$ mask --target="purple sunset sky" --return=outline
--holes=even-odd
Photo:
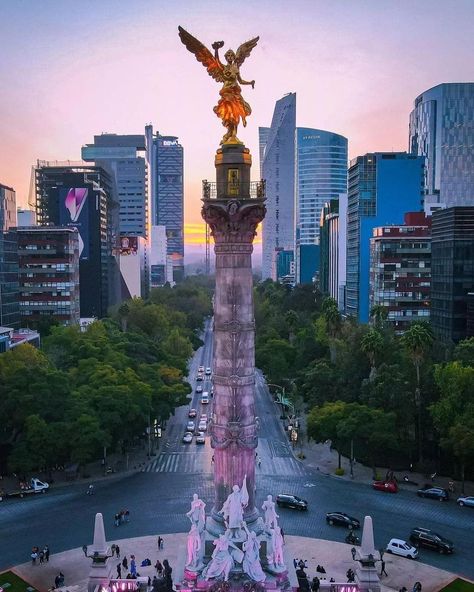
[[[245,129],[238,133],[254,155],[254,177],[258,177],[258,126],[270,124],[275,101],[289,91],[297,91],[297,125],[330,130],[348,136],[350,157],[374,150],[407,150],[408,117],[416,95],[438,83],[472,81],[474,50],[474,2],[470,0],[372,0],[215,1],[103,0],[0,0],[0,181],[17,189],[18,205],[26,205],[32,164],[38,159],[79,160],[81,145],[92,141],[94,133],[142,133],[147,122],[163,134],[178,135],[185,149],[186,217],[188,243],[194,242],[192,234],[200,220],[200,179],[213,177],[213,155],[224,130],[212,110],[218,99],[219,87],[181,43],[176,30],[180,24],[209,47],[214,40],[225,40],[224,50],[260,34],[260,42],[241,70],[243,78],[256,80],[255,90],[244,86],[243,94],[254,110]]]

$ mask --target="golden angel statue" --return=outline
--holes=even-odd
[[[240,67],[257,44],[259,36],[240,45],[236,53],[229,49],[224,56],[227,64],[221,63],[218,50],[224,46],[224,41],[213,42],[214,56],[201,42],[179,26],[179,37],[188,50],[194,54],[197,60],[205,66],[209,74],[217,81],[223,83],[220,93],[220,100],[214,108],[214,112],[222,121],[223,126],[227,128],[227,132],[222,139],[221,144],[241,144],[236,135],[241,118],[245,128],[246,124],[246,119],[251,113],[250,105],[242,98],[240,85],[250,85],[254,88],[255,80],[249,82],[242,79],[240,73]]]

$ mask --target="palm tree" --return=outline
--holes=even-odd
[[[370,311],[370,318],[375,326],[378,328],[382,328],[385,322],[388,317],[388,310],[385,306],[381,305],[374,305]]]
[[[299,318],[297,313],[292,309],[291,309],[286,312],[285,317],[285,321],[288,328],[289,338],[289,342],[292,344],[296,338],[295,331],[298,326]]]
[[[326,297],[322,303],[322,312],[326,322],[329,341],[330,355],[331,362],[335,364],[336,358],[336,340],[340,331],[342,320],[337,303],[332,297]]]
[[[419,459],[421,463],[423,459],[422,440],[422,430],[421,411],[422,405],[420,383],[420,369],[427,353],[431,348],[434,340],[431,328],[429,324],[425,322],[414,322],[404,334],[402,338],[402,342],[410,357],[415,367],[416,374],[415,404],[417,412],[418,448]]]
[[[371,369],[369,379],[371,381],[375,378],[376,372],[376,361],[377,357],[383,348],[384,342],[383,336],[378,329],[371,327],[364,335],[361,340],[361,349],[368,357],[371,365]]]

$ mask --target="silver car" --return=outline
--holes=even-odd
[[[457,500],[457,504],[460,506],[465,506],[474,507],[474,496],[462,496],[464,497],[459,497]]]

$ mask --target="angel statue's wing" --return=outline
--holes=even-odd
[[[260,36],[254,38],[241,44],[236,53],[235,63],[240,67],[243,63],[245,59],[249,56],[253,48],[256,46]]]
[[[194,54],[197,60],[205,66],[208,72],[213,78],[219,82],[223,82],[223,66],[219,60],[215,58],[213,54],[198,40],[180,26],[178,26],[179,34],[181,40],[188,50]]]

